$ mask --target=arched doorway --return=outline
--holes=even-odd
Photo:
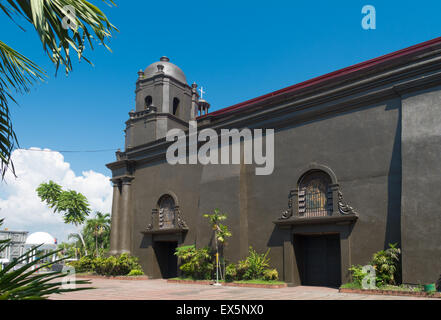
[[[177,256],[174,254],[179,242],[175,240],[174,237],[164,237],[159,240],[154,242],[154,250],[162,278],[166,279],[169,278],[177,277],[178,274],[177,269],[178,263]],[[159,228],[162,230],[171,229],[175,228],[175,213],[176,203],[174,199],[171,195],[165,194],[158,200],[159,222]]]
[[[340,237],[339,233],[321,232],[317,234],[313,228],[310,228],[312,232],[303,234],[294,234],[294,243],[302,285],[338,287],[341,283],[341,258]],[[311,170],[302,175],[298,182],[298,203],[299,217],[306,219],[310,218],[314,219],[333,215],[333,203],[332,192],[329,187],[332,183],[331,177],[326,172],[317,169]],[[315,229],[322,229],[318,223]]]
[[[320,286],[339,287],[341,284],[341,259],[340,234],[332,233],[328,234],[294,234],[293,242],[301,284],[308,286]]]

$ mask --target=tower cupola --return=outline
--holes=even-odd
[[[162,56],[158,61],[151,64],[146,68],[137,72],[136,90],[135,91],[136,97],[135,110],[129,114],[130,118],[126,123],[126,148],[132,148],[165,137],[168,130],[175,128],[187,129],[189,121],[196,118],[198,110],[197,102],[198,96],[194,94],[195,88],[188,85],[185,74],[179,67],[172,63],[168,57]]]

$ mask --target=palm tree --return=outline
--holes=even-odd
[[[83,237],[80,232],[76,233],[70,233],[68,236],[68,240],[75,239],[76,241],[74,242],[76,250],[78,249],[79,254],[81,259],[81,249],[83,249],[85,255],[87,256],[87,250],[85,242]]]
[[[61,242],[57,247],[62,250],[58,253],[59,258],[68,256],[71,257],[75,257],[76,261],[78,259],[76,243],[71,243]]]
[[[110,22],[102,11],[97,7],[85,0],[44,0],[39,1],[33,0],[24,1],[20,0],[0,0],[0,10],[25,32],[25,28],[17,24],[23,21],[35,29],[43,46],[43,50],[55,65],[57,71],[60,65],[64,65],[65,74],[68,74],[72,69],[71,54],[91,63],[83,54],[88,45],[93,51],[93,42],[98,43],[110,50],[105,42],[111,37],[112,33],[117,30]],[[11,160],[11,153],[18,141],[13,129],[9,103],[15,101],[12,95],[16,93],[28,92],[30,88],[35,82],[42,81],[46,78],[46,72],[35,63],[0,40],[0,174],[3,179],[8,168],[15,174],[14,167]],[[110,5],[115,4],[110,0]]]
[[[100,249],[102,250],[109,247],[110,225],[110,214],[104,214],[100,212],[96,212],[95,217],[90,219],[87,219],[83,228],[81,232],[68,234],[68,240],[75,239],[74,244],[83,254],[87,256],[89,252],[94,252],[97,257],[100,253]]]
[[[220,269],[219,250],[219,244],[221,247],[223,253],[223,246],[226,241],[226,239],[232,235],[227,226],[225,226],[219,222],[227,219],[227,215],[220,213],[220,210],[216,208],[213,214],[204,214],[204,217],[208,218],[213,231],[214,231],[214,235],[216,251],[216,283],[218,283],[218,278],[219,274],[218,269]],[[224,264],[224,269],[223,273],[221,271],[221,276],[225,272],[225,262],[223,258]]]
[[[96,212],[95,218],[86,220],[86,224],[85,231],[87,230],[91,231],[95,239],[95,256],[98,256],[99,251],[98,246],[98,239],[100,239],[101,244],[101,248],[104,248],[104,241],[102,241],[103,236],[107,233],[110,232],[110,214],[104,214],[100,212]]]

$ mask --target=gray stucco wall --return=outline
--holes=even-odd
[[[299,275],[296,271],[295,234],[340,233],[342,282],[349,280],[347,269],[351,264],[368,264],[373,253],[387,247],[389,243],[399,243],[402,248],[403,283],[425,283],[435,281],[441,271],[441,217],[439,208],[441,196],[441,87],[435,87],[441,84],[441,49],[430,48],[422,53],[391,61],[364,71],[330,80],[324,84],[282,93],[260,100],[255,100],[243,110],[234,109],[222,114],[212,114],[198,119],[198,125],[214,128],[275,128],[275,170],[270,176],[255,176],[255,165],[170,165],[162,158],[167,144],[159,138],[168,128],[185,126],[186,115],[179,114],[180,120],[159,114],[154,129],[144,128],[143,117],[136,128],[128,127],[128,142],[133,134],[136,146],[118,154],[117,161],[108,165],[116,181],[130,181],[130,204],[114,206],[113,213],[119,214],[118,230],[111,233],[127,240],[126,234],[130,234],[132,253],[139,257],[145,272],[152,277],[161,277],[152,244],[152,235],[141,233],[150,222],[152,212],[162,194],[173,194],[189,229],[185,236],[167,235],[182,244],[196,244],[199,248],[208,245],[213,237],[207,221],[202,215],[218,208],[229,216],[226,222],[234,234],[228,241],[225,253],[230,263],[246,257],[249,244],[261,253],[270,248],[271,264],[277,268],[282,279],[299,285]],[[345,225],[319,223],[301,226],[274,224],[287,207],[289,191],[296,188],[301,175],[315,166],[328,168],[348,204],[358,212],[358,220]],[[191,101],[187,86],[180,93],[178,86],[170,85],[166,97],[182,94],[182,106],[189,110]],[[157,85],[155,95],[165,94]]]
[[[402,234],[403,264],[403,280],[412,283],[428,283],[435,282],[441,272],[441,156],[441,87],[430,90],[418,92],[403,97],[402,144],[403,171],[402,200]]]
[[[132,253],[140,258],[140,262],[144,270],[149,276],[160,277],[159,268],[155,259],[150,236],[146,236],[141,233],[151,221],[151,215],[152,209],[157,208],[157,204],[160,197],[165,194],[171,194],[176,196],[184,219],[190,227],[184,239],[184,244],[194,244],[197,239],[198,226],[199,220],[197,215],[198,209],[201,170],[199,165],[173,166],[163,162],[159,162],[137,168],[132,186],[133,207],[134,219],[132,226],[132,236],[133,242]]]
[[[279,217],[282,211],[287,208],[289,190],[295,187],[299,178],[312,163],[328,166],[336,175],[346,201],[358,211],[359,217],[350,238],[351,245],[350,260],[352,264],[367,264],[374,252],[383,249],[388,242],[400,242],[400,192],[392,191],[400,188],[400,173],[399,98],[368,107],[291,127],[275,132],[275,169],[271,176],[255,176],[253,169],[248,177],[248,234],[251,245],[262,251],[271,246],[272,263],[281,271],[283,262],[282,258],[282,235],[271,222]]]
[[[226,247],[225,254],[229,261],[236,262],[246,256],[249,244],[261,253],[270,248],[271,264],[283,275],[283,233],[271,222],[278,218],[287,205],[289,190],[295,187],[299,178],[313,162],[330,167],[336,175],[347,202],[359,212],[360,216],[350,236],[351,251],[347,253],[352,264],[366,264],[374,252],[384,248],[388,242],[400,242],[400,193],[392,190],[401,190],[400,133],[400,100],[396,98],[374,105],[369,105],[355,111],[338,114],[306,123],[277,130],[275,136],[275,168],[273,174],[268,176],[256,176],[253,165],[173,165],[163,162],[137,168],[132,184],[134,209],[133,236],[133,253],[140,257],[141,264],[155,277],[159,276],[152,254],[141,232],[150,221],[150,214],[161,195],[172,192],[178,199],[183,216],[189,227],[184,244],[196,243],[200,247],[210,244],[212,234],[207,221],[202,215],[211,212],[216,208],[228,214],[227,224],[233,233]]]

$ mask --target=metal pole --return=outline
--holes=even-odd
[[[215,230],[215,237],[216,253],[216,283],[213,285],[218,286],[220,286],[221,285],[218,280],[219,266],[218,251],[217,234],[217,230]]]
[[[219,271],[218,273],[219,269],[218,271],[219,267],[218,269],[219,265],[218,256],[218,252],[216,252],[216,283],[218,283],[218,275]]]

